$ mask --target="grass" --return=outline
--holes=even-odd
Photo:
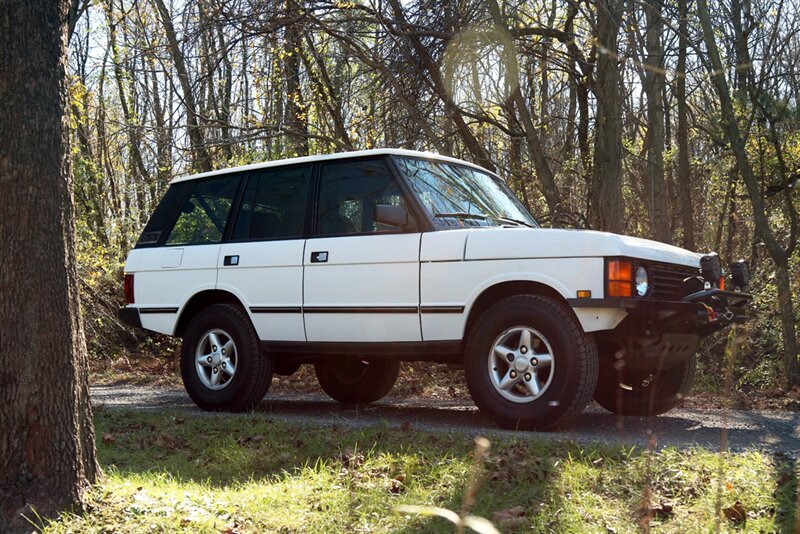
[[[104,477],[92,492],[89,507],[83,515],[68,514],[40,526],[46,532],[402,532],[451,532],[453,527],[442,518],[394,512],[397,505],[438,506],[461,512],[464,491],[474,476],[474,439],[462,434],[437,434],[386,425],[368,429],[304,426],[272,421],[262,415],[196,417],[178,412],[140,413],[114,410],[96,413],[97,446]],[[791,532],[794,525],[796,481],[795,464],[788,459],[755,452],[721,455],[704,449],[648,451],[629,447],[579,444],[541,439],[493,438],[481,470],[482,481],[470,513],[492,519],[501,531],[570,532],[631,532],[646,525],[654,531],[679,532],[738,531]]]

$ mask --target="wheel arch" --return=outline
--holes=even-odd
[[[186,329],[193,317],[201,310],[211,305],[218,304],[230,304],[242,307],[245,311],[245,315],[249,318],[249,313],[237,296],[227,291],[216,289],[209,289],[194,294],[187,302],[179,312],[179,317],[174,330],[174,335],[178,337],[183,337]]]
[[[517,279],[498,282],[483,289],[468,308],[468,314],[462,337],[464,340],[477,320],[483,312],[497,302],[505,298],[517,295],[531,294],[549,297],[564,304],[574,314],[566,299],[559,291],[544,283],[531,280]]]

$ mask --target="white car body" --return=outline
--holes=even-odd
[[[173,336],[180,314],[193,295],[212,289],[227,291],[236,296],[248,312],[261,339],[279,341],[388,342],[459,340],[465,336],[466,320],[475,301],[487,288],[509,281],[528,281],[540,283],[557,291],[565,299],[577,298],[577,290],[590,290],[594,296],[604,294],[603,258],[621,256],[698,268],[701,255],[653,241],[595,231],[531,228],[475,228],[410,234],[344,237],[256,243],[205,245],[163,249],[133,249],[127,259],[124,271],[135,274],[136,307],[145,311],[168,310],[164,313],[141,313],[142,328]],[[628,313],[622,308],[574,308],[586,333],[615,328]],[[344,314],[328,313],[252,313],[253,308],[267,307],[299,309],[325,307],[419,308],[417,313]],[[329,250],[331,261],[322,266],[309,263],[312,249]],[[234,267],[222,266],[222,257],[230,253],[239,255],[242,263]],[[459,313],[441,313],[441,308],[451,308]]]
[[[179,317],[193,296],[205,290],[223,290],[235,296],[248,312],[261,340],[329,342],[399,342],[463,340],[467,318],[477,298],[491,286],[512,281],[536,282],[552,288],[565,299],[577,298],[577,290],[589,290],[594,295],[604,295],[603,260],[607,257],[628,257],[699,269],[700,254],[650,240],[595,231],[506,227],[502,228],[469,228],[408,234],[318,238],[270,242],[197,245],[182,247],[132,249],[127,259],[124,272],[135,274],[136,307],[140,310],[142,328],[170,335],[175,334]],[[614,329],[628,313],[622,308],[585,307],[573,309],[586,332]],[[388,154],[421,156],[446,161],[464,162],[426,153],[386,149],[334,155],[341,157]],[[351,307],[384,308],[389,313],[317,313],[312,310],[319,308]],[[197,175],[192,180],[237,171],[269,168],[270,163]],[[316,250],[329,251],[330,261],[323,265],[310,263],[310,254]],[[240,265],[224,267],[221,259],[228,254],[240,255]],[[294,164],[332,159],[330,155],[284,161]],[[254,314],[253,309],[276,308],[276,312]],[[403,308],[402,313],[391,313],[391,308]],[[190,178],[177,178],[174,184]]]
[[[654,241],[596,231],[541,228],[496,175],[469,163],[428,153],[384,149],[277,161],[175,179],[125,263],[127,306],[119,312],[124,322],[147,330],[183,337],[182,373],[191,397],[204,409],[250,409],[266,391],[273,372],[290,375],[300,364],[313,363],[324,390],[341,402],[372,402],[388,392],[397,374],[397,360],[425,360],[464,365],[470,390],[479,407],[504,427],[545,428],[575,416],[595,391],[595,399],[616,413],[644,414],[646,395],[618,381],[614,359],[625,357],[633,381],[652,384],[651,371],[669,370],[656,412],[662,413],[678,402],[687,387],[699,338],[743,318],[738,294],[724,291],[718,259]],[[233,352],[259,374],[258,383],[245,383],[232,356]],[[333,375],[344,365],[358,367],[361,383]],[[627,408],[612,407],[618,385],[625,391]],[[271,362],[263,364],[246,344]],[[364,395],[352,394],[363,385]]]

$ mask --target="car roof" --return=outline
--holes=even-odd
[[[414,157],[446,162],[467,166],[493,175],[495,174],[477,165],[455,158],[439,155],[435,153],[401,149],[381,148],[377,149],[344,152],[284,159],[264,162],[235,167],[226,168],[197,174],[176,177],[169,183],[175,183],[199,179],[236,172],[256,170],[280,166],[355,158],[369,156],[390,155]]]

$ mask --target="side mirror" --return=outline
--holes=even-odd
[[[392,205],[377,205],[374,207],[373,218],[376,223],[377,223],[393,227],[405,228],[408,226],[409,218],[406,209],[400,206]]]

